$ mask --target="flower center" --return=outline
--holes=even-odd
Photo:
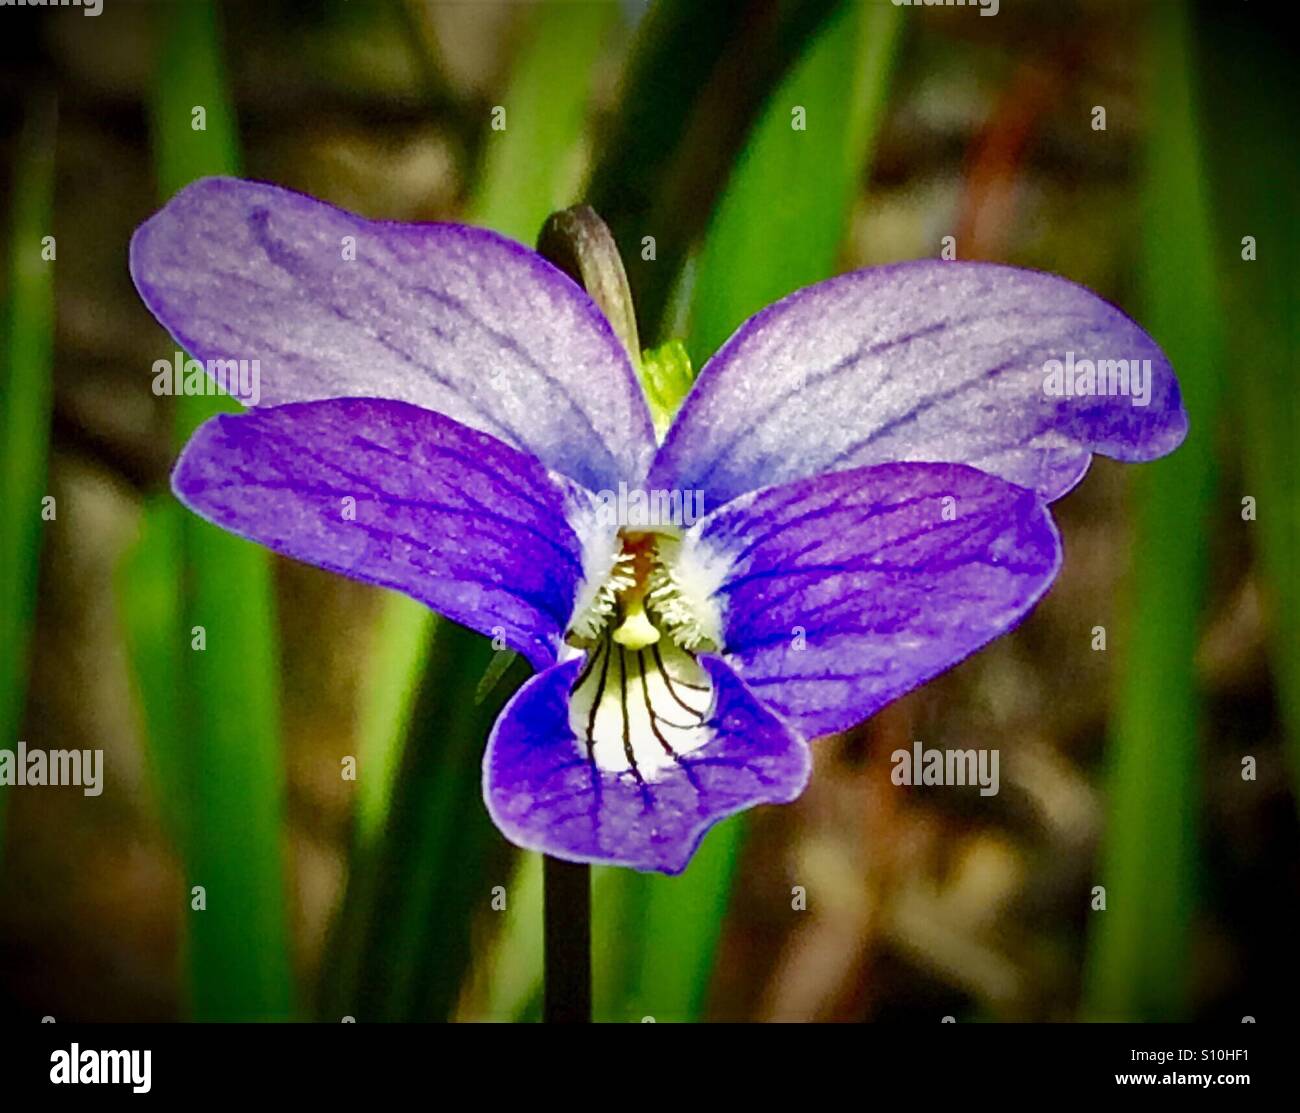
[[[718,651],[721,647],[721,619],[713,596],[721,577],[674,535],[625,529],[618,533],[612,555],[590,572],[565,638],[569,646],[592,650],[607,636],[626,649],[639,650],[658,643],[663,633],[688,651]]]
[[[712,733],[704,726],[713,707],[713,687],[708,674],[696,660],[696,652],[720,649],[719,623],[709,598],[692,592],[682,581],[681,541],[666,534],[623,530],[618,537],[620,547],[607,576],[586,607],[576,614],[566,639],[570,645],[586,651],[586,659],[570,696],[570,724],[593,766],[605,772],[630,775],[643,785],[680,762],[681,756],[707,743]]]

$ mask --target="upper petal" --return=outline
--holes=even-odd
[[[1068,491],[1085,472],[1093,451],[1123,460],[1149,460],[1173,450],[1185,435],[1186,421],[1174,372],[1155,342],[1123,312],[1084,288],[1056,276],[996,264],[923,260],[853,272],[800,290],[749,319],[705,366],[651,468],[650,487],[702,489],[714,507],[750,490],[828,471],[898,460],[968,463],[1053,499]],[[1057,397],[1044,390],[1046,362],[1076,360],[1150,361],[1146,404],[1131,393]]]
[[[678,566],[695,570],[695,591],[711,591],[721,608],[726,657],[752,691],[808,738],[848,728],[1016,625],[1050,585],[1060,564],[1059,539],[1046,506],[1034,493],[963,465],[902,463],[829,474],[745,495],[702,519],[684,538]]]
[[[566,516],[582,495],[549,474],[537,461],[480,432],[408,403],[379,399],[348,398],[294,404],[214,417],[196,431],[176,464],[172,485],[180,500],[209,521],[284,554],[360,580],[403,591],[454,620],[488,635],[498,633],[538,669],[554,663],[583,573],[581,546]]]
[[[307,196],[262,183],[212,177],[188,185],[137,230],[131,244],[130,269],[144,302],[181,345],[199,359],[259,359],[262,404],[356,396],[393,398],[440,412],[537,457],[547,466],[599,491],[641,478],[655,444],[649,414],[628,358],[601,311],[569,277],[523,246],[487,230],[452,224],[406,224],[367,220]]]
[[[575,659],[530,679],[506,707],[493,730],[484,759],[484,799],[495,824],[513,843],[563,859],[677,873],[684,869],[707,829],[721,818],[763,802],[787,802],[800,794],[808,779],[811,763],[807,744],[761,704],[721,659],[700,658],[713,690],[712,706],[688,741],[673,734],[666,751],[647,718],[652,699],[673,708],[671,695],[646,696],[645,674],[635,655],[606,644],[617,657],[587,663],[605,670],[605,683],[623,709],[627,759],[611,763],[603,758],[590,730],[574,730],[569,697],[584,663]]]

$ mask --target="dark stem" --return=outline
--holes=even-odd
[[[590,867],[544,856],[544,1021],[550,1023],[586,1023],[591,1021]],[[589,206],[577,206],[550,215],[538,236],[538,252],[584,287],[605,315],[630,356],[635,369],[641,366],[636,321],[627,279],[614,239],[600,217]]]
[[[544,856],[544,991],[543,1020],[548,1023],[588,1023],[591,1019],[590,904],[590,867]]]

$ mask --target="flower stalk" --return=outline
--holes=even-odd
[[[544,859],[544,991],[543,1016],[546,1023],[587,1023],[591,1021],[590,865],[569,862],[546,855]],[[552,214],[545,222],[538,238],[538,253],[582,285],[607,318],[639,374],[641,363],[637,324],[626,274],[613,235],[591,207],[581,204]]]

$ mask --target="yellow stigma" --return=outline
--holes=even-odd
[[[645,611],[642,599],[639,594],[627,600],[622,623],[612,632],[612,637],[615,642],[629,649],[639,650],[659,642],[660,633],[651,622]]]
[[[623,535],[624,551],[630,564],[631,584],[617,594],[622,620],[611,636],[614,642],[628,649],[639,650],[659,642],[660,633],[645,611],[644,603],[650,575],[654,565],[655,538],[653,534],[628,532]]]

